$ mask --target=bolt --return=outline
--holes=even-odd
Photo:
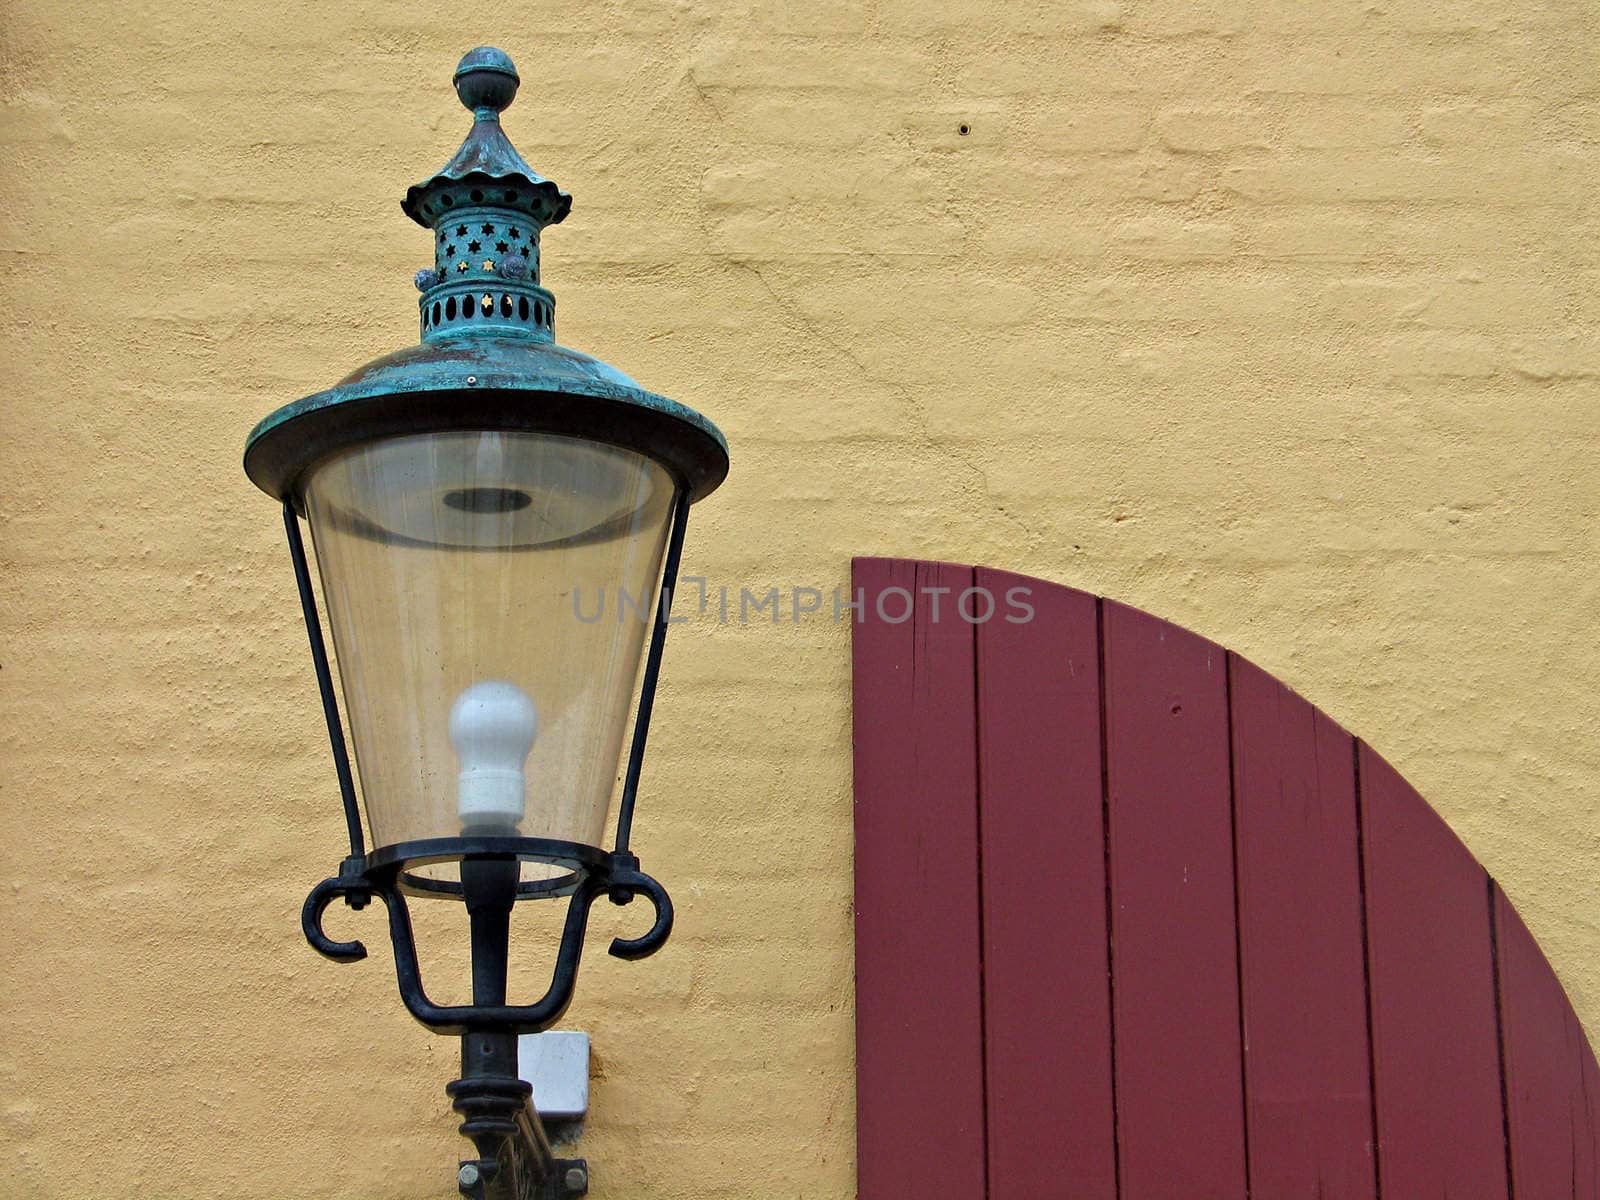
[[[571,1166],[565,1173],[564,1180],[567,1191],[572,1195],[583,1195],[587,1189],[587,1174],[585,1168],[581,1166]]]
[[[480,1170],[474,1163],[465,1163],[460,1166],[458,1173],[458,1186],[463,1192],[467,1192],[476,1187],[480,1179]]]
[[[475,386],[478,382],[477,376],[473,375],[466,376],[466,382],[468,386]]]

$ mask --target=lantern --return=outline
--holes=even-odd
[[[688,507],[717,487],[728,471],[726,441],[699,413],[645,390],[611,366],[554,342],[554,296],[540,284],[541,233],[567,216],[572,199],[525,164],[499,125],[520,81],[505,53],[482,47],[464,56],[453,79],[474,124],[459,151],[441,171],[408,191],[401,209],[433,235],[434,265],[418,272],[420,344],[368,362],[331,388],[275,411],[249,433],[243,463],[250,479],[281,504],[351,840],[340,872],[311,890],[302,917],[310,945],[336,961],[364,958],[363,945],[327,937],[322,912],[338,898],[359,909],[376,896],[386,907],[402,999],[429,1029],[462,1037],[462,1077],[447,1088],[478,1153],[458,1168],[460,1192],[480,1199],[573,1196],[586,1188],[586,1164],[553,1159],[516,1068],[516,1036],[549,1028],[571,1000],[590,904],[603,895],[620,904],[644,894],[655,916],[641,937],[613,941],[611,954],[634,959],[653,953],[671,932],[672,908],[665,889],[641,871],[628,839]],[[472,1004],[439,1005],[424,990],[407,902],[420,899],[464,903],[471,925]],[[565,900],[566,918],[550,987],[540,999],[512,1004],[506,994],[510,912],[517,901]],[[301,519],[310,526],[359,780],[363,824],[302,538]],[[632,734],[611,847],[604,840],[631,710]]]

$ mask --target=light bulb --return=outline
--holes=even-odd
[[[514,832],[525,812],[525,761],[534,743],[538,728],[537,710],[529,696],[514,684],[504,681],[483,681],[467,687],[453,704],[449,719],[449,735],[458,757],[458,813],[464,828],[491,828],[497,831]]]

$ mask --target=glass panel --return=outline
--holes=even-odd
[[[305,493],[373,845],[474,833],[548,837],[601,846],[640,659],[654,604],[673,501],[671,477],[657,463],[636,453],[561,436],[520,433],[451,432],[390,439],[351,449],[317,467]]]

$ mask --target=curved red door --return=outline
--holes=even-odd
[[[1600,1072],[1563,990],[1509,903],[1444,823],[1382,758],[1264,672],[1203,638],[1115,602],[1002,571],[909,560],[855,560],[854,686],[859,1197],[874,1200],[940,1195],[1008,1200],[1432,1200],[1600,1200],[1596,1112]]]

